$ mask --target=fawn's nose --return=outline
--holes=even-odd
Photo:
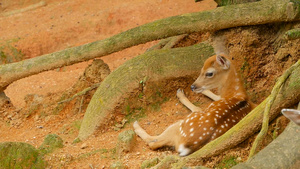
[[[191,89],[192,91],[196,90],[197,87],[195,85],[191,85]]]

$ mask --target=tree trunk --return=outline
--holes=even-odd
[[[205,43],[201,43],[190,47],[170,49],[155,50],[147,52],[128,61],[113,72],[101,83],[91,100],[86,111],[79,133],[78,137],[80,140],[84,140],[94,132],[97,126],[101,125],[101,122],[106,118],[108,114],[112,112],[121,99],[126,97],[131,91],[138,88],[141,80],[147,79],[146,83],[163,79],[180,77],[192,74],[200,71],[204,61],[210,56],[214,54],[213,48],[209,45]]]
[[[287,0],[273,0],[269,1],[264,1],[220,7],[210,11],[180,15],[159,20],[134,28],[111,37],[103,40],[97,41],[77,47],[70,48],[57,52],[14,63],[4,65],[0,65],[0,92],[4,90],[11,83],[22,78],[45,71],[89,60],[94,58],[103,56],[140,44],[155,40],[183,34],[187,34],[195,32],[200,32],[213,31],[240,26],[264,24],[269,23],[295,21],[300,20],[300,7],[299,3],[294,3]]]
[[[295,124],[296,123],[291,122],[290,123],[279,137],[268,145],[267,147],[262,150],[257,154],[250,160],[244,163],[242,163],[233,167],[232,169],[257,168],[261,168],[280,169],[286,168],[295,169],[299,168],[300,160],[299,162],[300,156],[300,127]]]

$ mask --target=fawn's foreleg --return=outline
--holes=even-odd
[[[177,92],[177,96],[180,102],[193,112],[202,112],[202,109],[196,106],[192,103],[189,100],[185,95],[182,89],[178,89]],[[209,90],[205,90],[201,93],[203,94],[210,98],[211,99],[215,101],[216,101],[220,100],[220,96],[216,95]]]

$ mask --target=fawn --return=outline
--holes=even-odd
[[[232,63],[222,54],[212,56],[206,60],[202,69],[200,75],[197,79],[191,86],[192,91],[198,93],[202,93],[210,98],[214,101],[203,111],[198,107],[192,104],[186,97],[181,89],[178,89],[177,96],[184,105],[192,111],[184,120],[181,120],[171,125],[161,134],[157,136],[151,136],[143,129],[139,125],[137,121],[133,124],[136,134],[142,138],[147,143],[151,149],[156,149],[165,146],[175,146],[176,151],[178,152],[180,156],[185,156],[199,149],[209,142],[215,139],[223,134],[237,123],[254,108],[254,104],[249,99],[243,86],[243,84]],[[220,96],[213,94],[209,89],[218,88],[219,90]]]

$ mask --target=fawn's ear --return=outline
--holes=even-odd
[[[288,118],[292,121],[296,123],[298,125],[300,125],[300,110],[290,109],[282,109],[282,114]]]
[[[230,65],[230,61],[224,57],[220,55],[217,55],[216,57],[216,61],[222,68],[222,69],[226,70],[229,69]]]

